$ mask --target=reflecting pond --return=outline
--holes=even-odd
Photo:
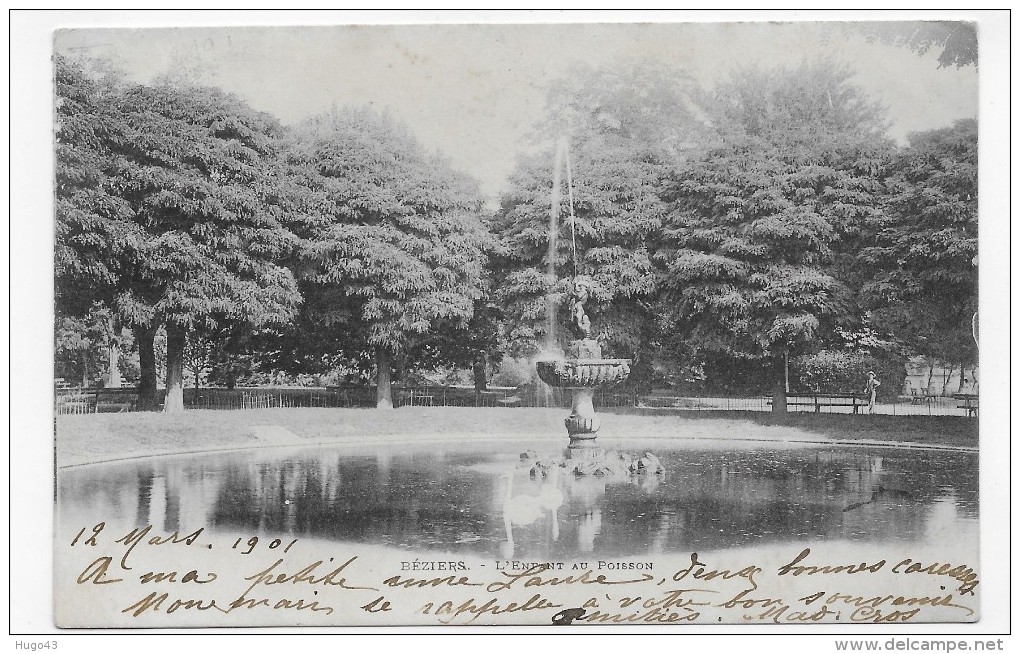
[[[821,541],[937,543],[946,539],[978,538],[978,458],[977,453],[886,448],[790,447],[775,443],[699,443],[658,440],[646,442],[627,440],[625,450],[632,453],[655,452],[667,470],[666,475],[637,475],[621,480],[553,474],[544,478],[518,466],[520,452],[531,449],[546,457],[562,454],[547,441],[502,443],[424,443],[416,445],[277,449],[148,459],[64,469],[58,476],[59,515],[64,531],[93,520],[113,520],[139,526],[149,524],[168,532],[206,527],[207,531],[286,534],[402,548],[498,557],[560,558],[684,552],[766,544]]]

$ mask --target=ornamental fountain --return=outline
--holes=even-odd
[[[599,387],[627,379],[630,372],[631,359],[607,359],[602,357],[601,347],[597,340],[590,337],[591,323],[584,306],[590,295],[591,282],[587,277],[579,276],[573,279],[571,294],[571,326],[580,337],[570,342],[567,347],[567,357],[538,361],[536,365],[539,377],[548,385],[568,390],[572,393],[571,414],[566,418],[565,423],[569,438],[568,458],[594,457],[604,453],[595,446],[596,435],[601,425],[600,417],[594,411],[593,394]]]
[[[594,408],[593,395],[599,387],[624,380],[629,376],[631,360],[603,358],[600,342],[591,337],[591,321],[584,308],[593,288],[592,279],[579,273],[576,237],[571,164],[567,138],[558,139],[554,167],[549,231],[548,276],[554,284],[556,279],[557,238],[561,195],[560,191],[561,171],[565,163],[571,239],[572,279],[570,293],[570,323],[574,338],[567,344],[566,357],[556,356],[535,362],[539,378],[549,386],[570,391],[572,396],[571,414],[564,420],[570,441],[564,459],[544,460],[530,452],[521,454],[520,467],[530,467],[532,476],[547,476],[550,469],[563,469],[577,476],[593,475],[598,477],[625,478],[641,473],[660,475],[666,471],[655,455],[647,451],[642,458],[619,452],[608,452],[596,445],[596,435],[602,423]],[[547,351],[556,352],[556,307],[551,293],[547,298]]]

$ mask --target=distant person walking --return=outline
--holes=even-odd
[[[866,387],[866,393],[868,393],[869,399],[868,409],[870,414],[874,413],[877,389],[881,384],[878,380],[874,371],[869,371]]]

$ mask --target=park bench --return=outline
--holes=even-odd
[[[497,400],[497,404],[508,407],[513,406],[517,406],[521,404],[521,398],[515,395],[514,396],[510,396]]]
[[[95,395],[95,413],[112,412],[127,412],[135,410],[138,402],[138,393],[131,390],[111,389],[97,389]]]
[[[979,396],[976,394],[965,394],[959,393],[952,397],[963,402],[956,407],[958,408],[965,409],[968,417],[975,417],[978,415],[979,407]]]
[[[868,406],[868,399],[860,395],[849,393],[837,393],[833,394],[792,394],[787,397],[787,406],[814,406],[814,413],[820,413],[823,407],[830,407],[847,406],[852,408],[854,414],[859,413],[859,408]],[[772,405],[771,397],[766,403]]]
[[[697,408],[699,400],[697,398],[693,398],[670,396],[641,396],[635,405],[650,408],[671,408],[684,409]]]

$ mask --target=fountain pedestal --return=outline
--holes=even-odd
[[[600,417],[595,413],[593,402],[594,388],[577,388],[572,390],[572,412],[565,421],[568,434],[571,439],[571,447],[594,447],[594,438],[601,425]]]
[[[568,349],[569,358],[563,359],[540,361],[536,364],[539,377],[550,386],[570,390],[572,394],[572,410],[565,423],[570,441],[569,448],[571,453],[582,455],[587,451],[595,452],[595,438],[600,426],[600,418],[595,412],[593,404],[593,393],[601,386],[626,379],[630,372],[631,359],[601,359],[601,349],[597,342],[591,339],[582,339],[571,343]]]

